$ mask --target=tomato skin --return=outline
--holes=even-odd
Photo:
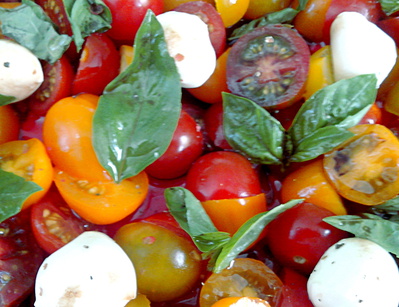
[[[11,105],[3,105],[5,106],[0,106],[0,144],[7,143],[5,142],[13,141],[18,139],[20,126],[19,118],[17,114],[14,110]]]
[[[378,26],[391,37],[393,38],[397,46],[399,46],[399,16],[395,16],[391,17],[388,17],[381,20],[377,23]]]
[[[107,31],[107,35],[114,40],[125,44],[132,45],[137,31],[138,30],[145,15],[148,9],[150,9],[157,15],[163,12],[163,0],[113,0],[103,0],[110,10],[112,15],[112,21],[111,26],[112,28]]]
[[[284,266],[278,274],[282,281],[284,285],[283,290],[282,299],[278,307],[294,307],[298,306],[305,307],[313,307],[313,305],[309,299],[307,291],[307,282],[308,278],[296,271],[285,267]]]
[[[235,1],[231,0],[215,0],[216,6],[217,11],[218,11],[222,18],[225,28],[232,26],[238,22],[244,15],[248,8],[249,4],[249,0],[239,0]]]
[[[161,179],[171,179],[179,177],[183,175],[187,172],[191,165],[203,152],[203,136],[200,127],[188,113],[182,110],[177,127],[174,133],[170,144],[165,153],[154,162],[146,168],[146,172],[151,176]]]
[[[186,188],[192,192],[200,201],[239,198],[247,197],[257,195],[261,193],[261,188],[258,175],[248,160],[240,154],[232,152],[217,151],[208,153],[199,158],[192,166],[189,171],[186,178]]]
[[[375,102],[370,108],[369,110],[361,120],[359,123],[360,124],[381,124],[382,122],[382,109],[381,111],[382,106],[377,102]]]
[[[120,59],[120,54],[112,40],[104,33],[95,33],[86,38],[80,58],[75,78],[72,87],[72,94],[89,93],[96,95],[101,95],[106,85],[112,81],[119,73]]]
[[[266,1],[254,0],[250,0],[248,8],[244,16],[245,19],[249,19],[251,20],[259,18],[266,14],[282,10],[283,9],[288,7],[292,1],[290,0],[272,0],[265,2]]]
[[[232,148],[225,138],[223,126],[223,103],[216,103],[209,107],[206,111],[203,118],[206,132],[208,137],[211,141],[212,145],[219,149],[231,150]]]
[[[57,61],[53,64],[46,62],[43,67],[44,75],[44,81],[37,91],[28,98],[28,101],[30,112],[40,115],[45,115],[48,110],[54,103],[63,98],[71,95],[72,89],[72,82],[74,78],[74,72],[68,58],[64,55]]]
[[[21,125],[20,133],[19,138],[23,140],[24,140],[32,138],[36,138],[42,141],[43,141],[43,124],[46,116],[34,114],[35,113],[31,112],[27,114],[27,115],[24,119]]]
[[[0,237],[0,270],[2,273],[2,280],[0,292],[0,298],[1,306],[6,307],[14,307],[19,305],[33,291],[35,281],[36,273],[44,258],[43,252],[37,244],[30,228],[29,210],[24,210],[16,215],[0,223],[0,227],[2,230],[2,234]]]
[[[321,220],[329,216],[334,216],[334,214],[326,209],[322,208],[311,203],[303,202],[287,210],[281,214],[266,227],[266,241],[270,250],[280,264],[286,267],[296,270],[301,273],[306,275],[310,274],[324,252],[332,245],[341,239],[347,237],[347,233],[332,226]]]

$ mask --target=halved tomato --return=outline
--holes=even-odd
[[[234,94],[245,97],[252,100],[261,106],[270,109],[279,109],[287,107],[300,99],[304,91],[309,69],[310,53],[309,48],[305,40],[293,29],[287,26],[275,24],[258,28],[247,34],[239,38],[231,48],[227,62],[227,81],[230,91]]]

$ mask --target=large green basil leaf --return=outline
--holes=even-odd
[[[245,222],[227,243],[223,247],[216,260],[213,270],[217,274],[227,267],[238,255],[249,247],[259,236],[265,227],[280,214],[303,201],[298,199],[296,200],[292,200],[284,204],[278,206],[269,211],[258,214]]]
[[[11,103],[15,101],[15,97],[11,96],[1,95],[0,93],[0,106],[3,106]]]
[[[338,81],[318,91],[303,104],[294,119],[292,125],[288,131],[295,148],[309,135],[324,127],[333,125],[345,129],[349,128],[357,124],[367,112],[368,110],[375,101],[377,92],[376,85],[377,80],[374,74],[362,75],[349,79]]]
[[[69,46],[72,40],[72,38],[67,35],[60,35],[56,30],[55,26],[44,12],[40,6],[29,0],[23,0],[21,5],[11,9],[0,8],[0,21],[2,34],[15,40],[16,42],[25,47],[35,54],[40,59],[53,63],[58,60]]]
[[[285,142],[286,135],[285,131],[280,122],[268,113],[265,109],[248,99],[227,93],[223,93],[223,104],[224,112],[223,121],[224,133],[227,140],[232,147],[246,155],[255,163],[270,164],[280,164],[284,157],[284,150],[283,146]]]
[[[391,15],[399,11],[399,2],[396,0],[379,0],[382,9],[386,15]]]
[[[399,224],[382,218],[376,215],[365,213],[363,217],[355,215],[333,216],[322,219],[337,228],[352,233],[357,237],[367,239],[373,241],[392,253],[399,257]]]
[[[102,0],[63,0],[64,6],[73,31],[73,38],[78,51],[80,50],[84,42],[84,38],[93,33],[100,32],[104,32],[111,28],[112,16],[109,9]]]
[[[35,183],[31,181],[27,181],[23,178],[12,173],[0,169],[0,222],[1,222],[14,215],[19,213],[25,200],[32,194],[43,189]]]
[[[148,11],[135,39],[134,61],[128,68],[108,84],[99,100],[99,104],[93,119],[93,145],[100,162],[117,182],[137,174],[153,162],[165,152],[170,143],[180,115],[181,107],[181,94],[180,77],[173,59],[169,55],[162,27],[152,12]]]

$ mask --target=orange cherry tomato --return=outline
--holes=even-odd
[[[356,125],[349,129],[355,135],[335,149],[325,155],[323,160],[324,164],[324,168],[331,182],[341,196],[354,202],[366,205],[378,205],[398,195],[399,191],[399,141],[392,131],[383,125],[373,124]]]
[[[260,307],[264,306],[265,307],[270,307],[270,304],[266,301],[259,298],[243,297],[228,297],[220,300],[213,304],[212,307],[256,307],[256,306]]]
[[[138,294],[136,298],[128,302],[126,306],[124,307],[148,307],[152,306],[149,304],[151,303],[146,296],[142,294]]]
[[[55,166],[74,177],[83,178],[91,181],[108,180],[112,179],[98,160],[92,144],[92,121],[99,97],[91,94],[82,94],[76,96],[64,98],[55,103],[49,110],[45,118],[43,125],[43,140],[51,159]]]
[[[113,181],[95,181],[74,177],[55,167],[54,181],[61,195],[68,205],[80,216],[86,220],[94,224],[102,225],[114,223],[119,221],[135,211],[143,202],[148,192],[149,183],[146,173],[142,172],[135,176],[127,179],[118,184]]]
[[[215,103],[222,102],[222,92],[229,92],[228,85],[227,87],[226,67],[227,60],[230,49],[229,47],[217,60],[216,67],[214,72],[206,82],[201,86],[197,88],[193,88],[187,89],[189,93],[198,99],[204,102],[209,103]]]
[[[328,178],[324,171],[322,159],[318,159],[297,169],[287,175],[282,182],[281,195],[281,199],[282,203],[288,202],[289,200],[296,199],[305,199],[306,201],[318,206],[322,207],[332,212],[337,215],[343,215],[348,214],[340,196],[333,185],[330,183]]]
[[[229,267],[223,270],[219,273],[212,273],[205,282],[200,292],[200,307],[210,307],[215,303],[226,297],[250,297],[259,298],[267,301],[272,306],[276,306],[282,291],[283,284],[277,275],[267,266],[261,261],[249,258],[236,258]]]
[[[15,174],[35,183],[40,186],[42,190],[35,192],[26,199],[23,205],[23,210],[42,198],[50,188],[53,178],[53,167],[49,157],[43,144],[39,139],[34,138],[27,140],[18,140],[0,144],[0,167],[4,170]]]
[[[385,101],[387,96],[390,92],[399,79],[399,57],[397,57],[396,62],[394,66],[388,75],[381,84],[378,90],[377,100]],[[399,49],[397,49],[397,53],[399,54]]]
[[[0,106],[0,144],[5,143],[11,141],[17,140],[19,135],[20,124],[19,119],[17,114],[10,105],[3,105],[5,106]]]
[[[222,18],[225,27],[227,28],[233,25],[239,21],[244,15],[248,8],[249,4],[249,0],[215,0],[216,6],[217,11],[219,12]]]
[[[259,213],[267,211],[266,198],[264,192],[255,196],[241,198],[210,200],[202,202],[202,205],[216,227],[220,231],[227,232],[233,235],[239,228],[239,227],[252,217]]]

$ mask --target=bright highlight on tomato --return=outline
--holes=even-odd
[[[256,307],[256,306],[260,307],[264,306],[265,307],[270,307],[270,304],[266,301],[259,298],[243,297],[228,297],[220,300],[211,306],[214,307]]]

